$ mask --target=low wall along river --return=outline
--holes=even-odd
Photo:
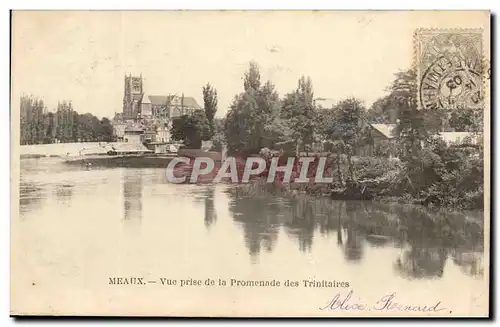
[[[106,153],[109,147],[121,143],[117,142],[88,142],[84,143],[68,143],[48,144],[26,145],[22,145],[20,148],[20,153],[21,157],[40,156],[61,156],[74,155],[78,155],[80,151],[87,153]]]

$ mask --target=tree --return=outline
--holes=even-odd
[[[100,130],[101,134],[100,136],[100,140],[109,142],[113,141],[113,127],[110,120],[108,118],[104,117],[103,117],[100,122],[100,126],[101,126]]]
[[[48,112],[45,116],[45,122],[46,130],[45,137],[43,143],[52,143],[53,140],[56,134],[56,118],[54,113],[52,112]]]
[[[463,109],[458,109],[451,112],[449,123],[451,128],[458,132],[481,132],[483,129],[483,114],[482,110],[475,109],[469,108]]]
[[[390,96],[390,103],[394,106],[398,108],[398,124],[396,129],[396,133],[399,137],[405,156],[418,156],[418,153],[421,149],[422,143],[427,139],[428,135],[424,119],[424,111],[418,110],[417,99],[417,84],[416,75],[413,70],[402,72],[395,73],[395,79],[390,87],[391,92]]]
[[[113,129],[111,122],[108,118],[99,119],[90,113],[80,114],[74,110],[70,101],[65,101],[59,102],[56,113],[47,112],[43,100],[32,96],[21,96],[21,102],[20,114],[21,124],[20,128],[21,134],[21,144],[29,144],[52,143],[56,138],[62,142],[89,141],[113,141]]]
[[[321,139],[326,140],[330,140],[332,136],[333,131],[335,130],[336,122],[336,110],[333,108],[318,110],[316,116],[316,131],[319,135]]]
[[[203,97],[205,114],[209,122],[210,126],[211,138],[215,133],[214,117],[217,111],[218,100],[217,99],[217,90],[210,85],[208,82],[203,88]]]
[[[20,101],[20,140],[21,144],[35,144],[42,143],[45,138],[46,130],[45,119],[44,114],[45,108],[43,100],[42,100],[33,96],[22,95]]]
[[[202,142],[204,140],[208,140],[210,137],[210,126],[208,121],[203,110],[196,110],[191,114],[187,115],[183,115],[173,120],[171,131],[172,137],[177,140],[182,140],[187,148],[194,148],[198,149],[201,148]]]
[[[252,127],[255,122],[256,102],[253,96],[249,92],[245,92],[235,97],[226,116],[224,124],[224,133],[228,146],[228,150],[230,153],[246,151],[252,151],[251,149],[255,147],[255,139],[260,136],[252,135]]]
[[[334,107],[333,112],[334,117],[323,130],[324,133],[327,138],[335,142],[335,152],[346,155],[349,167],[349,172],[351,180],[355,180],[352,158],[356,149],[365,136],[364,129],[365,131],[366,113],[365,108],[360,100],[353,98],[349,98],[340,102]]]
[[[253,61],[249,64],[249,69],[246,73],[245,71],[244,80],[244,91],[248,91],[250,89],[257,90],[259,89],[261,85],[260,78],[260,71],[257,63]]]
[[[220,119],[215,118],[214,121],[214,135],[212,136],[213,146],[211,150],[212,151],[216,151],[220,152],[222,151],[225,144],[226,144],[225,139],[224,132],[225,120],[224,118]]]
[[[281,140],[282,135],[277,127],[280,123],[280,99],[274,85],[268,80],[256,93],[256,102],[257,104],[255,118],[255,124],[252,132],[258,136],[257,141],[257,146],[259,149],[263,147],[269,147],[274,143]]]
[[[287,94],[283,100],[281,116],[287,120],[291,127],[293,138],[296,143],[296,151],[297,153],[301,145],[312,144],[314,141],[314,135],[316,115],[316,109],[313,101],[314,97],[313,87],[310,77],[306,77],[302,76],[299,80],[297,89],[292,93]]]
[[[64,101],[58,103],[56,115],[57,119],[57,130],[56,134],[58,139],[62,142],[68,142],[75,141],[74,135],[76,134],[75,129],[75,120],[76,116],[74,115],[72,105],[70,101],[68,102]]]
[[[380,98],[375,101],[367,112],[367,118],[369,122],[375,123],[379,123],[392,124],[396,123],[397,117],[397,107],[392,106],[391,100],[390,96],[385,96]]]
[[[275,129],[280,115],[280,104],[279,97],[273,84],[268,81],[261,87],[260,74],[256,63],[252,62],[244,77],[244,87],[245,91],[234,98],[225,120],[224,132],[228,147],[230,153],[238,152],[253,153],[258,153],[262,147],[268,147],[280,140],[280,131]]]
[[[74,116],[74,138],[76,141],[85,142],[94,139],[95,135],[93,134],[94,130],[93,115],[89,114],[90,113],[84,114],[80,114],[76,113]]]

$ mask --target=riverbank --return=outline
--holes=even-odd
[[[57,143],[47,144],[25,145],[21,145],[19,148],[21,159],[28,158],[57,157],[62,157],[70,155],[76,155],[82,152],[85,154],[98,154],[107,152],[106,146],[112,146],[119,143],[117,142],[83,142],[85,143],[77,142],[72,143]]]
[[[333,183],[314,183],[314,177],[316,173],[315,167],[309,171],[307,176],[311,178],[311,183],[282,183],[283,174],[278,173],[273,183],[268,183],[266,173],[250,183],[237,185],[232,191],[241,196],[258,196],[264,194],[270,194],[294,197],[298,195],[304,195],[316,197],[325,197],[336,200],[372,200],[387,203],[403,203],[462,210],[484,210],[484,195],[482,179],[482,161],[471,158],[450,169],[446,169],[446,165],[437,165],[431,168],[425,166],[419,171],[412,170],[409,164],[396,159],[368,157],[353,157],[351,166],[346,160],[329,158],[326,165],[324,175],[333,179]],[[297,175],[300,168],[296,168],[295,172]]]
[[[58,143],[48,144],[26,145],[20,146],[20,159],[28,159],[50,157],[70,157],[70,158],[86,156],[105,155],[111,152],[118,153],[135,153],[139,152],[146,153],[153,151],[147,149],[143,144],[139,143],[113,142],[77,142],[73,143]]]
[[[147,155],[111,155],[87,156],[80,158],[65,160],[65,164],[86,167],[96,167],[115,168],[119,167],[124,168],[166,168],[175,155],[158,155],[151,154]]]
[[[290,183],[283,183],[283,172],[277,172],[274,182],[267,183],[269,170],[270,158],[267,158],[267,169],[259,175],[252,175],[250,183],[242,183],[236,187],[238,193],[251,195],[263,192],[289,195],[304,194],[319,197],[326,197],[337,200],[376,200],[382,202],[412,203],[431,207],[435,206],[461,210],[484,209],[484,170],[483,157],[466,148],[448,146],[429,150],[425,149],[421,151],[421,156],[404,161],[395,158],[375,157],[354,157],[348,158],[344,155],[332,154],[327,155],[323,175],[332,179],[330,183],[315,183],[319,161],[318,157],[310,164],[307,175],[310,179],[309,183],[294,182],[301,170],[300,164],[294,164],[293,177]],[[146,154],[131,156],[105,155],[110,147],[117,149],[132,145],[126,143],[110,144],[76,143],[32,146],[31,152],[24,149],[21,158],[60,157],[71,164],[86,166],[89,162],[93,166],[139,168],[166,168],[175,155],[164,155]],[[191,157],[191,162],[187,164],[176,164],[175,177],[186,177],[186,183],[190,183],[195,157],[208,156],[217,163],[211,173],[198,175],[195,183],[212,183],[216,176],[220,167],[221,154],[217,152],[199,152],[202,150],[188,150],[196,152],[177,155]],[[236,157],[237,181],[242,180],[246,157]],[[289,158],[282,156],[279,160],[279,165],[284,166]],[[76,150],[73,156],[62,154],[69,149]],[[221,181],[227,182],[227,174]]]
[[[371,196],[361,193],[363,186],[354,188],[334,189],[327,185],[282,184],[274,183],[267,183],[265,179],[261,179],[253,181],[247,184],[240,184],[230,189],[230,193],[234,195],[243,197],[248,196],[260,196],[273,195],[292,198],[301,197],[306,197],[312,199],[328,198],[328,199],[349,201],[362,200],[389,204],[393,203],[398,204],[402,204],[421,205],[430,208],[441,208],[447,210],[484,210],[482,202],[478,201],[466,202],[456,205],[440,205],[427,198],[418,198],[409,193],[404,193],[400,195],[393,195],[389,196],[379,195],[373,195],[373,191],[365,190]]]

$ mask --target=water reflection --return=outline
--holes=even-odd
[[[19,198],[20,210],[20,214],[26,213],[30,211],[33,211],[41,207],[43,202],[46,198],[45,191],[42,187],[34,183],[30,182],[25,182],[21,181],[19,186],[20,186],[19,192],[20,196]],[[22,214],[20,218],[24,217]]]
[[[444,268],[447,257],[447,249],[443,248],[433,248],[420,245],[411,245],[410,250],[405,250],[403,255],[395,261],[395,270],[403,277],[415,279],[439,277],[443,277]]]
[[[257,264],[262,254],[269,256],[283,255],[285,250],[291,267],[305,254],[316,258],[326,253],[328,258],[350,265],[350,269],[370,270],[373,263],[371,256],[388,255],[383,260],[393,274],[408,279],[442,278],[451,266],[465,276],[477,278],[484,275],[483,213],[431,211],[421,206],[389,204],[364,201],[337,201],[299,196],[292,198],[284,198],[273,195],[254,197],[245,197],[223,192],[224,187],[211,185],[176,185],[165,183],[165,170],[143,169],[116,169],[79,172],[74,167],[69,170],[50,161],[43,166],[32,165],[23,171],[20,187],[20,217],[37,217],[40,222],[62,210],[69,215],[88,206],[94,200],[99,204],[92,207],[94,215],[102,214],[101,209],[111,214],[115,213],[126,231],[125,238],[131,233],[140,242],[144,231],[142,218],[150,218],[152,229],[161,228],[176,233],[181,227],[185,232],[185,238],[192,238],[192,243],[213,242],[219,244],[220,239],[214,239],[236,227],[235,234],[223,240],[223,246],[234,247],[235,252],[248,252],[251,264]],[[190,215],[197,215],[192,219],[163,219],[166,206],[178,210],[190,209]],[[282,248],[282,240],[291,241],[293,245],[286,249]],[[201,245],[192,251],[204,251],[205,246]],[[219,256],[218,251],[213,251],[205,255]],[[76,217],[84,216],[77,212]]]
[[[57,202],[66,205],[70,205],[74,190],[74,185],[70,183],[61,183],[55,185],[55,189],[54,192],[56,196]]]
[[[277,239],[280,225],[279,213],[285,208],[281,203],[269,201],[268,199],[256,198],[236,198],[230,205],[230,210],[233,216],[234,221],[240,224],[243,230],[243,236],[250,255],[255,259],[263,247],[267,252],[271,252]]]
[[[285,230],[290,237],[296,239],[299,245],[299,249],[302,251],[310,251],[312,246],[315,227],[315,216],[314,207],[303,201],[297,200],[290,203],[290,209],[285,218],[284,227],[285,225]]]
[[[356,228],[356,224],[358,220],[367,218],[366,213],[363,202],[357,202],[347,201],[345,207],[345,212],[347,221],[345,225],[346,225],[346,239],[345,243],[343,247],[344,256],[347,261],[356,262],[360,261],[363,257],[363,246],[365,234],[364,230],[360,228]]]
[[[214,199],[215,189],[213,185],[212,185],[206,188],[204,203],[205,207],[205,209],[204,222],[206,227],[208,228],[214,224],[216,222],[217,218],[217,214],[214,203]]]
[[[478,276],[482,277],[484,275],[483,254],[482,252],[468,252],[456,251],[453,255],[453,261],[456,265],[460,267],[461,271],[465,274],[469,276]]]
[[[143,178],[141,170],[124,169],[123,178],[123,195],[124,221],[129,221],[133,220],[140,221],[142,218],[142,209],[143,201],[142,197],[143,185]]]
[[[466,275],[474,276],[482,274],[483,227],[481,221],[475,221],[467,215],[447,212],[431,211],[420,206],[376,203],[363,201],[332,201],[328,199],[319,199],[303,198],[287,199],[272,197],[244,197],[233,195],[229,191],[230,201],[229,209],[234,221],[242,226],[245,243],[252,257],[258,256],[263,247],[266,251],[272,251],[281,227],[289,238],[298,244],[299,251],[311,252],[318,233],[336,238],[336,242],[346,262],[359,263],[363,261],[367,247],[374,248],[391,247],[400,248],[401,253],[394,260],[394,271],[402,277],[411,279],[430,278],[442,278],[447,260],[450,256]]]

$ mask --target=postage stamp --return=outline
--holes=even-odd
[[[418,80],[418,87],[419,107],[425,109],[433,109],[442,108],[451,109],[480,108],[484,105],[482,62],[482,31],[478,29],[418,29],[415,34],[416,65]]]

